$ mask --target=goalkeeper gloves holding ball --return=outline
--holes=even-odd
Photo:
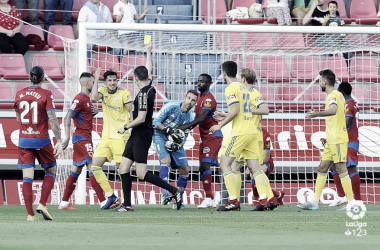
[[[179,150],[180,149],[180,145],[176,143],[173,141],[167,141],[165,144],[165,149],[166,147],[167,151],[171,152],[175,152]]]
[[[170,136],[174,142],[178,144],[182,143],[185,137],[185,133],[182,130],[174,128],[165,127],[163,130],[166,136]]]

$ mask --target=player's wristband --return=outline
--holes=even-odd
[[[127,124],[125,124],[124,127],[124,131],[128,130]]]

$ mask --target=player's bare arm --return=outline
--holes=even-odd
[[[200,123],[204,121],[207,116],[210,112],[210,110],[208,109],[202,109],[201,114],[194,119],[194,121],[190,122],[178,127],[178,129],[182,129],[180,130],[185,131],[187,129],[192,129],[198,125]]]
[[[64,119],[64,126],[66,138],[62,141],[62,146],[64,151],[66,149],[70,141],[71,134],[70,131],[71,124],[71,120],[75,115],[75,114],[69,111],[66,115]]]
[[[325,117],[335,115],[337,111],[337,106],[335,105],[330,105],[330,108],[326,110],[322,111],[319,111],[313,110],[310,112],[306,114],[306,118],[309,119],[317,117]]]
[[[353,117],[351,116],[347,116],[345,117],[346,121],[346,127],[349,128],[351,124]]]
[[[125,125],[121,128],[118,131],[119,134],[122,134],[129,129],[137,126],[144,123],[146,118],[147,112],[148,111],[139,111],[138,114],[137,118],[130,123]]]
[[[267,104],[264,104],[260,105],[258,109],[252,109],[252,114],[255,115],[268,115],[269,113],[269,109]]]
[[[152,67],[153,69],[152,62],[151,54],[152,50],[152,45],[150,42],[147,46],[146,51],[147,49],[147,56],[146,67],[148,71],[148,79],[152,80]]]
[[[93,106],[91,107],[92,113],[93,118],[95,116],[99,113],[99,109],[95,106]]]
[[[20,118],[20,116],[18,112],[16,112],[16,116],[17,122],[19,126],[21,125]]]
[[[125,105],[125,106],[129,114],[129,122],[131,123],[133,120],[132,106],[133,102],[131,102],[126,104]]]
[[[219,122],[226,118],[228,114],[226,113],[222,110],[220,111],[216,111],[213,116],[214,119]]]
[[[56,137],[57,142],[54,147],[54,155],[57,156],[62,152],[62,144],[60,132],[58,120],[57,118],[54,110],[49,110],[51,111],[47,111],[47,113],[50,123],[51,127],[55,137]]]
[[[265,164],[269,161],[270,157],[270,150],[264,150],[263,155],[263,164]]]
[[[91,100],[94,102],[98,102],[101,98],[102,100],[103,95],[102,94],[98,92],[98,84],[100,76],[101,70],[103,70],[99,67],[100,68],[97,68],[94,74],[94,82],[91,93]]]
[[[214,133],[219,130],[234,119],[239,113],[239,103],[235,103],[230,106],[230,112],[228,113],[226,118],[221,121],[218,125],[215,125],[210,128],[210,132],[213,133]]]

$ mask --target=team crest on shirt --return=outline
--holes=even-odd
[[[259,97],[255,99],[256,103],[262,102],[263,100],[263,98],[261,97]]]
[[[227,99],[231,100],[236,99],[236,95],[234,94],[227,97],[229,98]]]
[[[202,106],[208,107],[211,107],[211,101],[213,101],[209,98],[208,97],[205,101],[207,102]]]
[[[116,96],[115,101],[118,101],[118,97],[117,98]]]

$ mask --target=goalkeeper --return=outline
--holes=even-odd
[[[160,162],[160,177],[167,182],[169,181],[169,172],[171,168],[179,170],[179,177],[177,183],[178,188],[184,190],[187,185],[189,171],[187,157],[183,146],[185,143],[187,136],[183,131],[177,128],[177,127],[190,122],[194,120],[193,112],[189,112],[197,102],[198,94],[196,90],[189,90],[187,93],[183,102],[171,102],[164,105],[153,122],[155,129],[155,133],[153,140]],[[163,189],[162,204],[167,205],[172,200],[172,196],[167,192],[169,191]],[[173,209],[176,209],[176,205],[173,205]]]

